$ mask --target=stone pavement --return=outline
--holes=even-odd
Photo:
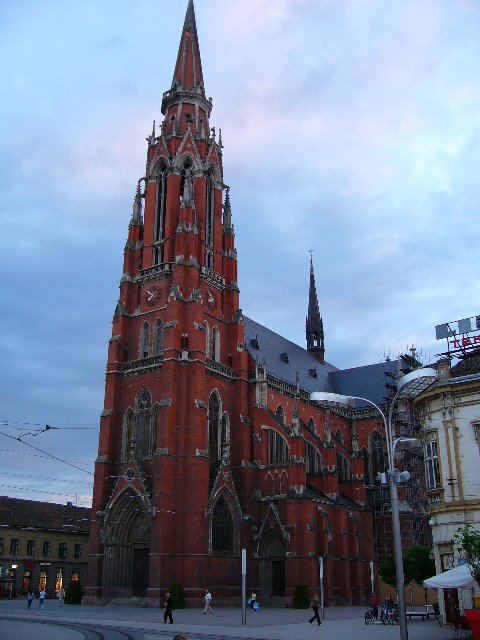
[[[364,620],[365,607],[332,607],[325,610],[326,616],[320,627],[307,623],[312,612],[305,610],[266,608],[254,613],[247,609],[247,626],[241,626],[241,608],[215,608],[213,614],[203,615],[201,609],[174,610],[174,625],[163,625],[163,610],[112,606],[103,607],[60,605],[54,600],[47,600],[44,610],[38,610],[38,601],[34,601],[31,611],[27,610],[26,601],[20,598],[13,601],[0,600],[0,640],[83,640],[85,635],[78,631],[65,628],[70,624],[88,625],[93,628],[97,625],[126,631],[134,636],[139,635],[147,640],[172,639],[176,633],[182,632],[191,640],[220,640],[224,639],[261,640],[308,640],[315,638],[334,640],[399,640],[400,634],[399,625],[365,625]],[[435,620],[416,620],[408,623],[409,640],[452,640],[454,633],[449,627],[441,628]],[[50,626],[45,622],[56,622],[66,626],[59,627]]]

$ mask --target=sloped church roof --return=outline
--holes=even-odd
[[[329,363],[321,364],[314,354],[249,318],[244,316],[246,347],[253,359],[266,366],[267,374],[295,386],[298,373],[300,388],[306,392],[321,391],[364,397],[380,405],[384,404],[386,392],[385,384],[389,381],[388,374],[397,374],[398,364],[396,360],[341,370]],[[361,407],[369,405],[358,401],[356,406]]]

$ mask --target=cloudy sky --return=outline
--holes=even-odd
[[[305,345],[304,328],[308,290],[309,250],[313,250],[318,295],[325,326],[327,360],[342,368],[377,362],[415,345],[428,363],[445,346],[435,341],[434,325],[480,313],[479,261],[480,3],[475,0],[195,0],[207,95],[214,98],[211,124],[223,130],[225,182],[230,185],[238,253],[241,305],[245,314],[299,344]],[[136,182],[144,174],[146,143],[154,118],[159,122],[162,93],[170,87],[187,0],[5,0],[0,7],[2,99],[0,103],[1,292],[0,371],[0,494],[40,500],[88,502],[103,396],[107,346],[122,268],[122,255]],[[75,466],[45,456],[45,451]],[[38,432],[46,424],[60,428]]]

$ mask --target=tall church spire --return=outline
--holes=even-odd
[[[210,133],[209,119],[212,108],[212,99],[206,99],[202,67],[193,0],[189,0],[187,9],[170,90],[164,93],[161,110],[165,118],[164,134],[181,135],[188,129],[202,137],[208,137]]]
[[[313,353],[320,362],[324,365],[324,354],[325,350],[324,343],[324,338],[323,321],[320,314],[316,290],[312,253],[311,252],[310,263],[310,278],[309,297],[308,314],[306,320],[306,332],[307,350]]]
[[[193,0],[189,0],[181,39],[172,84],[172,90],[176,87],[191,88],[195,88],[200,89],[204,95],[203,76],[199,46],[197,34],[196,21]]]

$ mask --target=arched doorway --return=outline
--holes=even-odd
[[[131,490],[127,490],[117,499],[107,514],[102,534],[105,550],[103,589],[104,597],[115,597],[146,596],[148,584],[149,572],[150,530],[149,519],[140,495]]]
[[[286,550],[284,540],[277,532],[270,530],[262,539],[259,548],[259,576],[261,592],[262,597],[285,596],[285,562]]]

